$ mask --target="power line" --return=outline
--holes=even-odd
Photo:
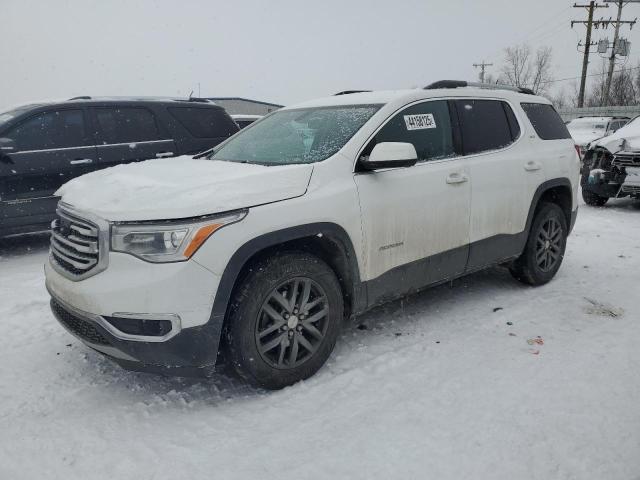
[[[586,25],[586,29],[585,48],[583,56],[583,61],[580,86],[578,100],[578,106],[579,108],[583,107],[585,94],[587,72],[589,60],[590,48],[593,45],[591,41],[591,35],[593,23],[593,18],[594,10],[598,8],[608,8],[608,4],[607,6],[596,4],[594,0],[591,0],[588,5],[574,3],[573,8],[587,8],[588,13],[588,17],[587,21],[571,21],[572,29],[575,23],[581,23]],[[578,47],[581,46],[579,42]]]
[[[621,20],[622,9],[625,2],[622,0],[615,0],[618,5],[617,18],[616,22],[608,21],[611,23],[615,23],[615,27],[612,51],[609,61],[609,67],[604,98],[605,106],[609,104],[610,99],[609,98],[610,90],[617,51],[619,34],[619,29],[621,24],[628,24],[631,29],[636,22],[635,18],[633,21],[625,21]],[[626,3],[637,3],[638,0],[626,0]],[[613,3],[614,0],[606,0],[604,1],[608,3]]]
[[[576,77],[569,77],[565,78],[542,81],[539,83],[544,84],[554,83],[579,79],[582,77],[578,76]],[[624,69],[616,70],[612,73],[618,73],[626,71],[640,70],[640,64],[639,66],[626,68]],[[602,76],[606,73],[598,73],[594,74],[589,74],[585,76],[587,77]]]

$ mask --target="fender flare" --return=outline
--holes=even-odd
[[[361,282],[356,253],[351,240],[344,228],[335,223],[325,222],[319,222],[291,227],[261,235],[250,240],[237,249],[228,262],[221,277],[214,301],[210,321],[221,324],[224,320],[229,302],[236,282],[243,268],[253,256],[266,249],[294,240],[317,236],[325,237],[342,248],[347,260],[347,265],[353,286],[353,309],[358,310],[363,301],[366,305],[366,295]]]
[[[544,182],[538,186],[533,196],[528,215],[524,232],[525,234],[525,244],[528,237],[535,213],[537,207],[541,198],[545,193],[553,188],[561,186],[562,187],[566,187],[570,190],[571,210],[569,218],[567,218],[567,224],[571,226],[571,217],[577,206],[575,204],[574,193],[570,179],[566,177],[558,177]]]

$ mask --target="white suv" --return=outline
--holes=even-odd
[[[284,108],[260,120],[201,157],[169,159],[119,166],[79,177],[61,188],[58,218],[54,222],[46,280],[55,316],[73,335],[126,368],[183,375],[210,373],[220,357],[251,383],[277,389],[313,375],[323,364],[333,350],[342,321],[381,303],[497,264],[507,264],[516,278],[533,286],[548,282],[559,269],[577,210],[579,159],[565,125],[546,98],[504,88],[475,88],[463,82],[443,81],[421,90],[347,93]]]

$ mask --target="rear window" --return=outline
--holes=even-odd
[[[504,102],[493,100],[464,99],[455,101],[461,129],[464,154],[467,155],[504,148],[510,144],[518,137],[520,132],[518,124],[509,106]]]
[[[535,103],[521,103],[522,107],[532,124],[537,134],[541,139],[546,140],[568,139],[572,137],[563,121],[552,105]]]
[[[239,129],[235,122],[222,110],[217,108],[175,107],[168,108],[171,115],[177,119],[183,127],[187,129],[192,136],[199,138],[213,138],[228,137],[236,133]]]

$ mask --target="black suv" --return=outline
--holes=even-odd
[[[71,179],[92,171],[124,163],[198,153],[216,145],[238,131],[238,127],[223,108],[205,99],[98,98],[77,97],[64,102],[26,105],[0,114],[0,236],[47,229],[54,216],[57,202],[54,192],[63,184]]]

